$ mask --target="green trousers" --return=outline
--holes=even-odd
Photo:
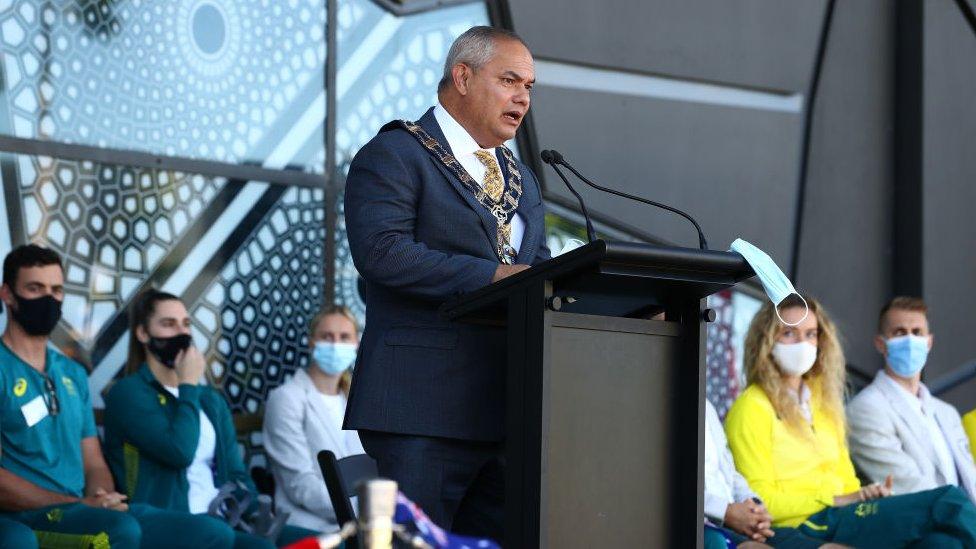
[[[234,549],[273,549],[276,547],[284,547],[292,544],[302,539],[319,535],[318,532],[295,526],[285,525],[280,532],[277,540],[273,543],[262,537],[236,530],[234,532]]]
[[[793,528],[773,528],[774,536],[765,541],[765,545],[779,549],[817,549],[824,543],[822,539],[807,536]],[[736,547],[740,544],[749,541],[749,538],[729,529],[710,526],[706,526],[704,532],[704,549],[725,549],[729,546]]]
[[[897,496],[841,507],[830,507],[809,517],[798,529],[806,535],[824,540],[852,546],[863,549],[905,547],[920,548],[976,548],[976,509],[964,492],[953,486],[945,486],[937,489]]]
[[[35,534],[30,528],[16,521],[7,519],[0,519],[0,549],[37,549],[38,543]]]
[[[152,549],[157,548],[272,549],[285,546],[318,533],[303,528],[286,525],[282,530],[276,544],[257,536],[234,530],[224,522],[206,515],[195,515],[178,511],[169,511],[143,504],[132,504],[128,513],[90,507],[80,503],[73,503],[14,513],[0,513],[0,549],[30,549],[38,547],[46,549]]]
[[[144,504],[132,504],[128,513],[90,507],[81,503],[45,507],[34,510],[2,514],[2,518],[18,522],[32,529],[41,548],[60,549],[94,549],[217,548],[226,549],[234,546],[235,540],[234,532],[225,524],[211,517],[158,509]]]

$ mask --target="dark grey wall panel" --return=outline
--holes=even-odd
[[[784,265],[788,265],[794,214],[800,116],[796,113],[768,111],[555,88],[538,85],[532,102],[540,147],[558,149],[584,173],[607,185],[685,209],[699,220],[714,249],[724,249],[739,235],[766,249]],[[590,208],[676,243],[694,247],[698,242],[693,227],[685,220],[667,212],[587,189],[580,189]],[[544,174],[549,191],[572,198],[549,167]]]
[[[875,330],[877,312],[891,293],[892,185],[893,33],[893,5],[870,2],[838,2],[828,43],[815,110],[802,238],[800,245],[798,287],[820,298],[839,326],[849,361],[863,371],[873,374],[882,362],[871,343]]]
[[[510,0],[515,30],[524,36],[538,57],[669,76],[781,90],[802,91],[806,88],[825,3],[821,0],[739,0],[732,2],[717,0],[598,1],[560,0]]]
[[[936,334],[935,345],[925,372],[932,379],[976,357],[976,348],[972,336],[976,303],[976,218],[973,213],[976,202],[976,157],[973,153],[973,145],[976,141],[976,118],[972,101],[976,94],[976,71],[972,62],[976,55],[976,38],[953,1],[925,3],[924,106],[923,159],[924,186],[923,203],[924,295],[931,309],[930,320]],[[976,407],[976,381],[971,381],[950,393],[949,400],[963,411]]]

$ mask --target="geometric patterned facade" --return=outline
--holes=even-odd
[[[26,241],[43,243],[59,252],[65,263],[64,328],[85,351],[92,351],[103,326],[118,312],[150,273],[155,270],[224,186],[226,180],[154,169],[122,167],[85,161],[74,161],[19,155],[16,160],[21,183],[11,182],[6,189],[11,205],[8,216],[19,208],[21,223],[12,229]]]
[[[10,110],[0,123],[0,131],[9,135],[213,160],[264,163],[274,154],[270,144],[288,135],[278,123],[323,94],[325,2],[320,0],[215,0],[129,1],[81,0],[61,3],[38,0],[5,0],[0,3],[0,52],[4,73],[5,108]],[[309,150],[288,161],[307,168],[316,151]]]
[[[323,192],[318,190],[290,188],[246,237],[195,301],[189,303],[198,345],[207,351],[213,377],[220,380],[233,411],[257,413],[269,389],[281,383],[286,375],[307,364],[308,358],[306,334],[309,322],[322,305],[325,230],[324,221]]]

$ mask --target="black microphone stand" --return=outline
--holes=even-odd
[[[686,213],[676,208],[654,201],[602,186],[593,182],[581,174],[571,165],[556,151],[549,151],[552,155],[551,164],[555,169],[555,164],[562,164],[581,180],[585,183],[594,188],[604,192],[650,205],[675,213],[685,218],[693,224],[698,233],[700,249],[704,250],[708,249],[706,240],[702,230],[696,220]]]
[[[573,187],[565,176],[559,169],[555,160],[557,157],[552,153],[555,151],[544,150],[540,155],[543,162],[550,165],[578,201],[585,221],[588,241],[592,242],[596,240],[595,232],[585,204],[580,194]]]

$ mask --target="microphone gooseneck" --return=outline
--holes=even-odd
[[[666,210],[679,215],[683,217],[692,223],[697,231],[699,240],[699,248],[703,250],[708,250],[706,239],[703,232],[699,224],[693,217],[681,210],[658,202],[599,185],[590,180],[581,174],[556,151],[548,150],[550,161],[550,165],[555,169],[557,164],[563,165],[581,180],[588,185],[598,190],[611,194],[646,204]]]
[[[564,162],[562,157],[558,152],[550,150],[544,150],[539,154],[543,162],[550,165],[578,201],[585,221],[588,241],[592,242],[596,240],[595,232],[585,204],[581,196],[574,188],[562,172],[558,169],[558,163]]]

